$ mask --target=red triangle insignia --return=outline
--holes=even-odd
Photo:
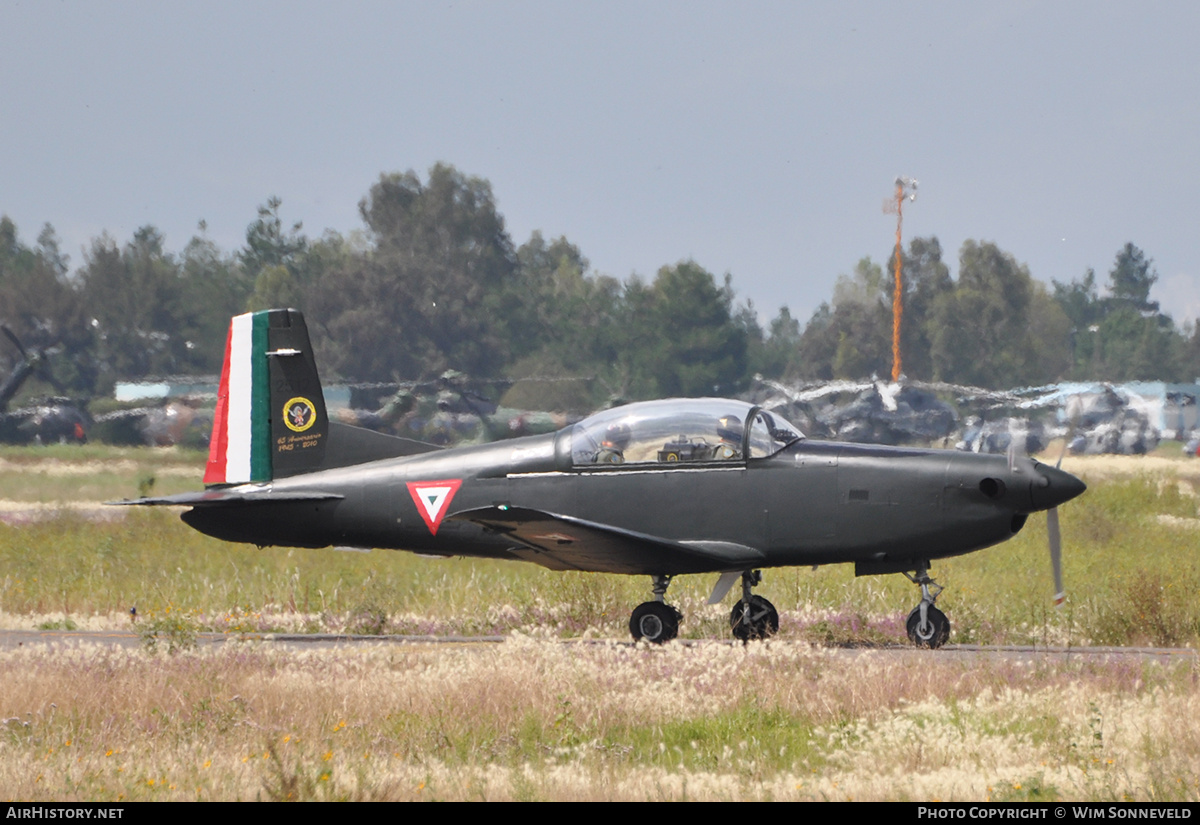
[[[419,513],[427,525],[432,535],[436,535],[439,526],[448,509],[450,503],[462,483],[460,479],[408,482],[407,487]]]

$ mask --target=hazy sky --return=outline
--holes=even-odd
[[[426,169],[439,160],[488,179],[516,244],[536,230],[577,243],[597,271],[623,277],[691,257],[719,276],[729,271],[736,290],[769,318],[784,303],[803,319],[832,294],[833,281],[865,254],[882,263],[890,252],[896,220],[880,209],[898,174],[920,179],[919,199],[905,209],[905,236],[937,235],[953,271],[964,239],[992,240],[1045,281],[1076,279],[1092,266],[1104,283],[1117,249],[1130,240],[1152,257],[1161,278],[1152,295],[1178,320],[1200,316],[1200,65],[1195,48],[1200,9],[1196,3],[1006,2],[802,3],[332,2],[0,2],[0,206],[31,244],[45,221],[54,224],[76,267],[89,240],[105,230],[123,244],[142,223],[158,225],[172,250],[182,249],[203,217],[211,237],[226,251],[239,247],[260,203],[278,194],[285,222],[301,220],[308,235],[361,228],[356,204],[382,172]]]

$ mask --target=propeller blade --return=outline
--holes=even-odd
[[[1062,580],[1061,557],[1061,537],[1058,514],[1058,507],[1047,510],[1047,525],[1050,555],[1053,573],[1055,590],[1054,603],[1056,607],[1060,607],[1065,601],[1065,593]]]
[[[21,354],[23,359],[28,360],[28,356],[23,346],[13,331],[6,325],[0,325],[0,329],[10,340],[16,347]]]

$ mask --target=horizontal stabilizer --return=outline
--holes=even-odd
[[[112,505],[213,507],[274,502],[338,500],[344,498],[341,494],[302,491],[292,492],[275,492],[267,490],[254,490],[210,489],[203,492],[177,494],[169,496],[107,502]]]
[[[524,547],[510,550],[515,556],[552,569],[645,574],[656,574],[666,569],[680,573],[715,571],[732,567],[743,570],[749,553],[761,561],[762,555],[748,547],[722,542],[685,543],[567,516],[526,508],[497,506],[459,512],[447,518],[475,523],[489,530],[507,535]]]
[[[329,442],[322,463],[312,471],[351,466],[377,460],[410,456],[443,450],[440,446],[416,440],[370,430],[330,420],[328,427]]]

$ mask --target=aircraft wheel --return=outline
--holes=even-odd
[[[926,627],[921,627],[920,612],[919,606],[909,614],[906,625],[909,638],[916,646],[934,649],[939,648],[947,642],[950,632],[950,623],[945,614],[933,605],[929,605],[927,611],[927,623]]]
[[[652,601],[641,604],[633,611],[629,625],[631,633],[635,641],[642,640],[655,644],[661,644],[675,638],[678,634],[679,623],[682,617],[677,609],[662,602]]]
[[[730,623],[733,634],[738,640],[767,639],[779,630],[779,617],[776,609],[771,602],[761,596],[753,595],[750,600],[750,609],[746,611],[744,600],[739,600],[735,605],[730,616]]]

